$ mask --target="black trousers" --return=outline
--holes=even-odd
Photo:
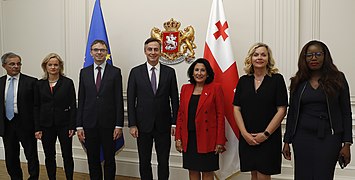
[[[160,133],[154,130],[149,133],[139,132],[139,137],[138,135],[137,141],[139,157],[139,165],[140,175],[142,180],[152,180],[153,178],[152,170],[151,165],[151,158],[152,152],[153,142],[154,140],[158,164],[158,180],[168,180],[169,176],[169,159],[171,143],[171,137],[170,132]]]
[[[103,176],[102,177],[102,172],[100,158],[100,149],[102,146],[105,161],[104,162],[104,180],[114,180],[116,171],[115,156],[115,149],[113,137],[113,128],[103,128],[97,127],[99,128],[92,128],[84,129],[85,137],[85,145],[87,150],[87,154],[89,167],[90,179],[93,180],[102,180]]]
[[[57,137],[58,137],[60,144],[63,160],[66,177],[67,180],[71,180],[73,179],[73,175],[74,163],[72,153],[72,138],[69,138],[69,129],[66,127],[58,127],[52,126],[54,127],[42,128],[42,145],[44,150],[45,156],[45,162],[48,178],[51,180],[55,180],[56,178],[56,145]]]
[[[11,178],[11,180],[23,180],[23,175],[20,163],[20,142],[23,148],[25,156],[27,160],[28,166],[29,180],[38,180],[39,176],[39,163],[37,151],[37,140],[34,135],[34,129],[33,131],[23,127],[21,125],[19,117],[16,115],[11,121],[5,120],[5,134],[3,140],[5,151],[5,159],[7,171]]]

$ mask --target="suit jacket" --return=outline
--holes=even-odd
[[[37,79],[26,75],[21,73],[20,76],[18,84],[17,100],[17,104],[19,120],[20,122],[16,124],[21,128],[28,130],[34,131],[34,108],[33,110],[34,102],[34,89]],[[4,136],[5,128],[4,129],[6,119],[5,104],[5,88],[7,76],[5,75],[0,78],[0,104],[1,108],[0,109],[0,136]]]
[[[205,153],[214,151],[217,144],[224,145],[226,140],[225,135],[224,103],[223,100],[223,92],[220,86],[214,83],[205,84],[201,93],[196,111],[195,120],[196,129],[197,149],[198,153]],[[176,133],[175,138],[181,140],[184,152],[186,152],[187,148],[188,138],[188,116],[189,102],[192,94],[194,90],[194,84],[184,84],[181,90],[180,100],[180,104],[177,121]]]
[[[94,66],[92,65],[82,69],[80,72],[79,90],[78,97],[78,103],[77,120],[76,125],[77,127],[92,128],[96,127],[109,128],[113,128],[117,126],[123,127],[123,122],[124,114],[123,105],[122,82],[121,70],[107,63],[105,68],[100,87],[99,92],[97,92],[94,77]]]
[[[327,102],[328,114],[328,120],[331,127],[331,131],[336,134],[341,133],[342,135],[342,142],[349,142],[353,143],[352,124],[352,116],[351,107],[349,86],[344,74],[342,72],[342,78],[340,79],[345,87],[337,91],[334,95],[330,95],[325,93]],[[287,116],[286,127],[283,141],[287,143],[292,143],[296,132],[297,126],[301,112],[300,110],[301,106],[300,102],[302,98],[304,91],[308,81],[300,83],[300,84],[290,96],[290,103]]]
[[[176,117],[179,105],[177,83],[175,71],[174,69],[165,65],[160,64],[160,72],[158,88],[156,94],[153,93],[149,77],[146,62],[132,69],[129,76],[127,92],[128,114],[129,127],[133,126],[137,126],[140,132],[151,132],[155,126],[157,132],[165,132],[170,131],[172,124],[176,124]]]
[[[67,127],[70,129],[75,130],[76,120],[76,97],[74,85],[72,80],[64,76],[60,76],[56,84],[53,88],[53,93],[51,92],[48,80],[40,79],[42,80],[37,81],[35,89],[35,130],[40,131],[42,127],[50,127],[54,126]]]

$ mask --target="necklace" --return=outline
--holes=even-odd
[[[260,83],[262,82],[264,78],[263,77],[259,80],[256,78],[254,78],[255,82]]]
[[[57,83],[58,79],[54,80],[48,80],[50,84],[51,83]]]

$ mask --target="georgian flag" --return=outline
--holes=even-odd
[[[225,131],[227,140],[226,145],[226,151],[220,155],[219,164],[221,169],[215,172],[216,176],[220,179],[225,179],[231,176],[240,170],[239,152],[238,148],[239,144],[239,130],[233,115],[233,107],[232,103],[234,98],[234,92],[239,78],[236,63],[233,56],[231,42],[229,35],[228,23],[225,17],[222,0],[213,0],[207,33],[204,54],[204,58],[209,61],[215,73],[215,82],[220,83],[223,89],[225,106]]]

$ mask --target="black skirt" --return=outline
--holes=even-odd
[[[202,172],[208,172],[215,171],[219,169],[219,157],[218,153],[217,156],[213,150],[213,152],[205,153],[198,153],[197,150],[196,132],[194,131],[189,131],[188,140],[187,151],[183,153],[183,168],[190,170]]]

